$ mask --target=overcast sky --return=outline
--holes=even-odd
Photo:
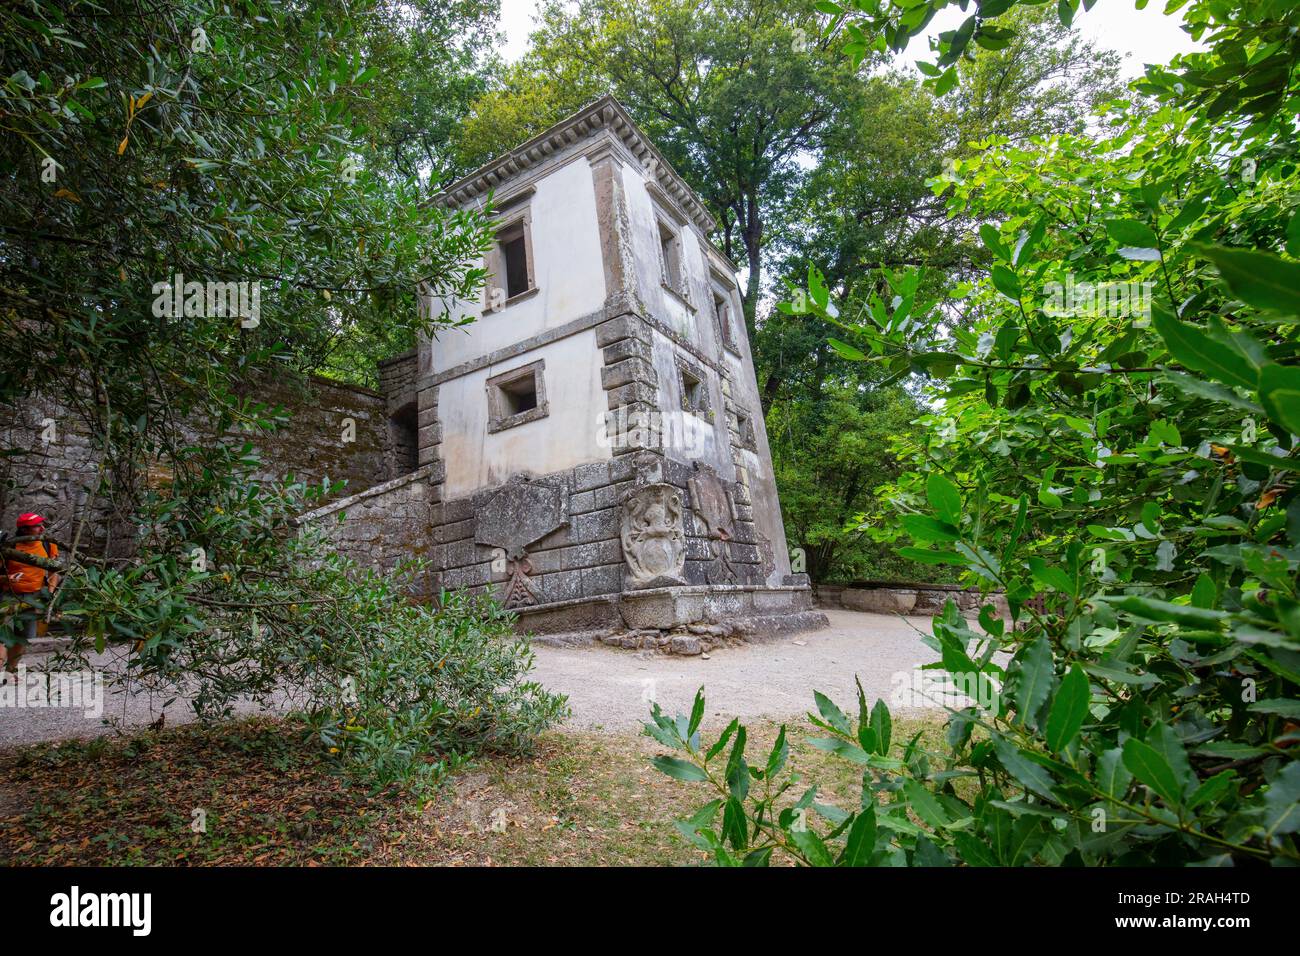
[[[1076,27],[1100,46],[1126,54],[1123,73],[1130,78],[1140,74],[1145,63],[1166,63],[1174,54],[1199,48],[1181,29],[1181,14],[1167,16],[1162,13],[1163,4],[1157,1],[1143,10],[1136,10],[1133,0],[1100,0],[1091,11],[1080,11],[1075,20]],[[502,54],[509,60],[517,59],[525,50],[538,0],[501,0],[501,28],[507,39]],[[949,7],[932,22],[927,32],[933,34],[954,28],[968,15],[956,7]],[[928,45],[923,38],[916,38],[901,59],[910,63],[927,55]]]

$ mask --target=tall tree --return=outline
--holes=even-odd
[[[1021,143],[1030,137],[1081,132],[1101,104],[1127,95],[1119,74],[1121,55],[1102,48],[1060,22],[1056,6],[1018,6],[1004,15],[1005,28],[1015,32],[1002,47],[982,51],[978,57],[958,62],[959,84],[954,95],[960,130],[966,142],[999,135]]]
[[[530,53],[509,78],[508,87],[482,106],[481,119],[470,137],[477,155],[508,148],[584,99],[610,90],[619,97],[677,170],[692,184],[718,219],[722,249],[748,268],[744,315],[751,330],[763,281],[763,253],[771,238],[767,217],[789,198],[807,165],[860,89],[859,72],[820,35],[821,21],[813,3],[761,0],[582,0],[575,6],[552,0],[544,7]],[[524,104],[546,99],[555,105],[539,119],[531,110],[522,116],[510,101],[522,93]]]

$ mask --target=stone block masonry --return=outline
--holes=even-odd
[[[399,473],[383,395],[371,390],[317,377],[296,385],[283,382],[249,383],[244,393],[273,407],[282,406],[291,414],[287,424],[273,431],[253,434],[237,429],[215,436],[205,421],[191,422],[185,439],[199,445],[219,441],[238,446],[249,440],[262,462],[254,477],[263,480],[280,480],[290,476],[312,484],[328,479],[345,481],[344,495],[380,484]],[[99,453],[92,445],[89,430],[66,396],[55,393],[28,398],[21,406],[0,406],[0,446],[17,453],[0,457],[0,527],[11,528],[18,513],[31,510],[46,514],[56,537],[71,534],[86,508],[97,517],[88,524],[92,547],[105,528],[97,516],[107,506],[90,495],[99,483]],[[172,477],[166,463],[156,463],[141,479],[147,483],[165,483]]]

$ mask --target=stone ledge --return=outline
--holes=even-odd
[[[379,484],[315,510],[302,514],[295,519],[295,524],[299,526],[316,521],[371,498],[383,495],[419,480],[427,479],[441,468],[441,461],[436,461],[420,467],[409,473]]]
[[[826,616],[813,608],[810,588],[795,586],[772,587],[749,585],[692,586],[686,585],[558,601],[514,610],[518,617],[516,630],[534,635],[540,643],[562,646],[586,646],[597,642],[621,648],[690,655],[733,643],[771,640],[783,635],[829,626]]]

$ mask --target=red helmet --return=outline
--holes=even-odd
[[[44,517],[36,513],[26,513],[19,515],[16,522],[19,529],[34,527],[42,525],[45,523]]]

